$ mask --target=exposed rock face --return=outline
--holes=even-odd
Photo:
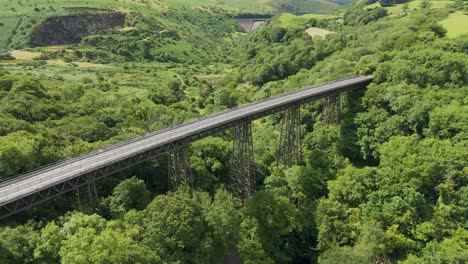
[[[35,28],[31,34],[31,44],[35,46],[59,45],[64,44],[71,44],[80,42],[82,38],[106,30],[124,26],[126,15],[122,13],[97,13],[93,14],[86,14],[72,15],[57,17],[52,17],[45,20],[42,24]]]

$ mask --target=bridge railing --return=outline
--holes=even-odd
[[[360,76],[352,76],[323,83],[319,85],[308,86],[301,89],[272,96],[253,102],[238,106],[203,117],[193,119],[156,131],[150,132],[145,135],[128,140],[123,141],[119,143],[113,144],[76,157],[60,160],[35,169],[31,171],[12,177],[0,179],[0,187],[14,183],[55,169],[56,167],[68,165],[81,160],[92,157],[98,154],[118,148],[122,146],[137,142],[162,133],[178,128],[211,118],[237,110],[240,108],[256,105],[270,100],[289,95],[313,88],[316,86],[322,86],[355,78]]]

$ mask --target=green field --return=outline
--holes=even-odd
[[[448,18],[440,22],[448,31],[447,36],[450,37],[457,37],[463,34],[464,34],[468,33],[468,15],[465,14],[461,12],[455,12],[457,13],[450,14]]]
[[[171,7],[196,6],[211,6],[231,10],[241,11],[243,13],[274,13],[283,12],[306,13],[330,13],[330,12],[338,9],[339,5],[332,1],[322,0],[243,0],[220,0],[216,1],[204,0],[166,0],[162,2]],[[353,1],[345,0],[342,3],[348,3]]]
[[[449,14],[451,15],[440,23],[448,30],[447,37],[456,37],[466,33],[468,33],[468,15],[464,14],[464,13],[460,11],[455,13]],[[430,1],[430,9],[441,9],[446,8],[454,3],[454,1]],[[385,7],[390,13],[395,15],[404,13],[403,8],[405,3],[397,4],[389,7]],[[421,9],[420,5],[423,0],[415,0],[407,3],[409,8],[408,11],[413,11]],[[372,8],[381,7],[380,3],[376,3],[365,7],[369,9]]]
[[[337,17],[334,15],[312,14],[307,14],[299,16],[289,13],[285,13],[285,14],[280,15],[279,20],[282,26],[286,28],[293,28],[302,27],[308,23],[312,18],[319,20],[320,19],[328,19]]]
[[[437,9],[444,8],[448,5],[453,3],[453,1],[430,1],[430,8],[433,9]],[[403,13],[403,6],[406,4],[404,3],[400,4],[396,4],[392,6],[386,7],[385,7],[389,12],[391,14],[399,14]],[[422,0],[414,0],[407,3],[409,8],[409,10],[419,10]],[[366,6],[366,8],[372,8],[381,7],[380,3],[376,3],[371,5]]]

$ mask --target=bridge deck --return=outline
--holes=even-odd
[[[90,154],[59,163],[44,169],[4,182],[0,184],[0,206],[8,204],[61,183],[89,172],[156,148],[182,140],[194,141],[197,134],[207,135],[207,133],[218,131],[222,128],[236,125],[239,121],[252,120],[282,110],[291,105],[304,103],[316,99],[364,86],[372,81],[372,76],[364,76],[340,80],[318,86],[306,88],[302,90],[262,101],[212,116],[190,123],[156,133]]]

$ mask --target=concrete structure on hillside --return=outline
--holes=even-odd
[[[243,27],[246,32],[251,32],[255,30],[259,27],[266,23],[269,19],[265,18],[237,18],[236,21]]]

